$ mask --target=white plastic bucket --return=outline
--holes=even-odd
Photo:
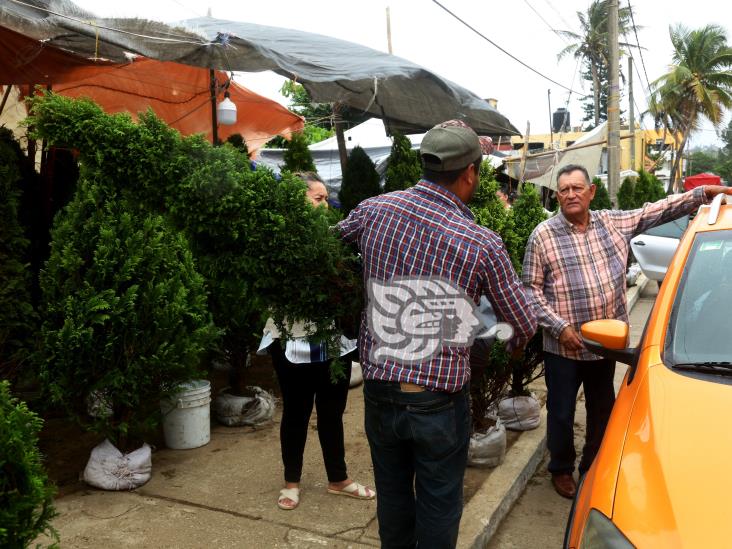
[[[169,399],[161,400],[161,410],[163,414],[163,427],[164,439],[167,447],[173,449],[191,449],[206,445],[210,440],[210,413],[211,389],[209,380],[193,380],[179,386],[180,390]]]

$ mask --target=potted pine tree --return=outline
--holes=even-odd
[[[350,152],[338,195],[344,215],[348,215],[361,201],[381,193],[379,182],[379,177],[373,162],[362,148],[357,146]]]
[[[135,448],[151,436],[160,419],[159,400],[177,390],[179,384],[200,377],[202,356],[212,346],[217,334],[208,312],[203,278],[197,271],[187,242],[182,234],[172,230],[161,216],[147,213],[112,195],[94,183],[82,179],[73,200],[57,218],[52,233],[51,254],[41,274],[42,304],[41,346],[38,355],[41,376],[53,402],[60,405],[85,428],[106,438],[123,453]],[[98,399],[101,413],[89,415],[88,405]]]
[[[420,179],[422,169],[419,154],[417,150],[412,149],[410,140],[405,136],[395,131],[392,137],[393,141],[385,175],[384,192],[390,192],[398,190],[402,190],[412,186]]]

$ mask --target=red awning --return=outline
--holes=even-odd
[[[703,185],[721,185],[721,177],[711,173],[702,173],[691,176],[686,177],[684,181],[684,189],[688,191],[696,187]]]

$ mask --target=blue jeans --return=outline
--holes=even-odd
[[[616,362],[607,359],[597,360],[574,360],[551,353],[545,353],[544,358],[547,392],[547,445],[550,456],[548,470],[553,473],[573,473],[576,456],[573,429],[577,396],[580,385],[584,386],[586,414],[586,431],[584,447],[578,469],[581,476],[587,472],[599,448],[611,413],[615,398],[613,381]]]
[[[463,480],[467,459],[470,431],[469,393],[468,384],[460,391],[452,394],[437,392],[402,392],[399,383],[366,380],[364,386],[365,412],[365,428],[371,451],[377,495],[377,514],[382,548],[453,548],[456,544],[463,503]]]

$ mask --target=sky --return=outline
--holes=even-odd
[[[581,78],[576,60],[570,55],[558,61],[557,55],[568,43],[551,29],[580,31],[576,11],[586,11],[591,0],[515,0],[501,3],[472,0],[438,0],[441,4],[500,47],[554,82],[548,80],[526,68],[460,22],[433,0],[275,0],[251,2],[233,2],[229,0],[74,0],[77,5],[101,17],[139,17],[170,22],[206,15],[209,8],[213,17],[295,29],[341,38],[383,51],[388,51],[386,11],[390,13],[392,53],[418,64],[466,88],[481,97],[498,99],[498,108],[523,134],[529,122],[531,134],[548,133],[550,124],[549,94],[552,112],[561,106],[569,108],[572,126],[579,125],[583,116],[581,94],[591,94],[591,84]],[[689,28],[699,28],[711,23],[724,26],[732,45],[732,9],[717,0],[631,0],[641,48],[632,50],[634,61],[633,82],[637,121],[639,111],[645,111],[648,85],[668,70],[672,56],[668,27],[681,22]],[[238,73],[234,80],[256,92],[287,105],[287,100],[278,93],[284,79],[278,75],[267,73]],[[707,122],[692,138],[692,146],[717,145],[719,140],[711,124]],[[627,89],[621,84],[621,110],[628,112]],[[620,64],[627,76],[628,58],[622,56]],[[652,120],[646,116],[643,126],[652,129]],[[636,36],[627,35],[627,42],[636,43]],[[628,0],[620,0],[621,7],[628,6]]]

